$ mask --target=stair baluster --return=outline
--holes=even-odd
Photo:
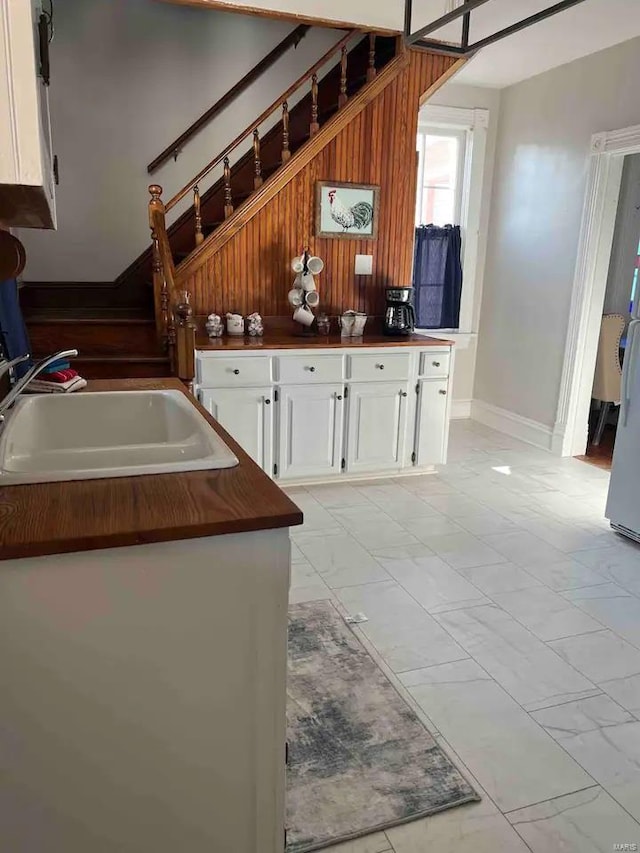
[[[151,211],[164,208],[161,198],[162,188],[158,185],[150,185],[149,190],[151,197],[149,204],[149,223],[151,232],[152,248],[152,272],[154,299],[156,319],[156,329],[159,342],[164,352],[168,349],[168,331],[169,321],[167,285],[162,266],[158,239]]]
[[[281,159],[283,163],[287,162],[291,156],[291,152],[289,148],[289,114],[287,101],[284,101],[282,108],[283,138]]]
[[[369,56],[367,74],[367,82],[371,82],[376,76],[375,57],[376,35],[375,33],[369,33]]]
[[[260,138],[258,129],[256,128],[253,134],[254,165],[255,169],[254,176],[254,188],[257,189],[262,186],[263,182],[262,173],[262,169],[260,157]]]
[[[224,218],[227,219],[233,214],[234,208],[232,199],[230,162],[229,157],[225,157],[224,162]]]
[[[318,85],[317,74],[312,74],[312,83],[311,92],[312,98],[310,132],[310,136],[314,136],[319,131],[318,112]]]
[[[339,109],[347,103],[348,98],[347,93],[347,46],[343,45],[341,53],[341,61],[340,66],[341,70],[340,83],[340,92],[338,102]]]
[[[195,223],[195,245],[198,246],[204,241],[204,236],[202,228],[201,207],[201,202],[198,184],[196,184],[193,189],[194,201]]]

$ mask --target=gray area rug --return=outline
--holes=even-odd
[[[289,662],[287,711],[289,752],[287,780],[287,853],[304,853],[479,799],[477,794],[449,759],[373,659],[330,601],[318,601],[292,606],[289,610]]]

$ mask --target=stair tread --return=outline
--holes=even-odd
[[[96,355],[84,356],[80,355],[73,360],[74,364],[78,362],[108,362],[121,363],[126,362],[147,363],[152,363],[169,362],[168,356],[160,356],[134,354],[130,355],[125,354],[116,356],[108,355]]]
[[[54,325],[67,326],[90,325],[134,325],[154,326],[155,322],[153,318],[147,316],[129,317],[114,316],[114,317],[60,317],[44,315],[33,315],[26,318],[27,326],[34,325]]]

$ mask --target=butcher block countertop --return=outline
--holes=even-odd
[[[196,349],[204,351],[212,351],[300,349],[312,348],[316,349],[333,348],[361,349],[371,347],[431,347],[454,346],[452,341],[416,334],[405,337],[392,337],[377,333],[366,334],[359,338],[342,337],[335,333],[328,336],[296,334],[282,329],[271,331],[267,328],[264,337],[232,336],[225,334],[219,338],[209,338],[205,333],[198,333],[196,340]]]
[[[177,379],[92,380],[85,391],[78,392],[177,389],[186,394],[239,459],[239,465],[233,468],[140,476],[0,487],[0,560],[116,547],[286,527],[302,524],[302,512],[197,402]]]

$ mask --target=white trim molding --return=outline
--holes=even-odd
[[[627,128],[594,134],[591,140],[588,176],[572,293],[562,376],[552,444],[553,451],[565,456],[582,455],[586,449],[591,393],[609,264],[611,255],[624,156],[640,152],[640,125]]]
[[[553,446],[553,433],[552,428],[536,421],[531,420],[518,414],[479,400],[473,400],[471,404],[471,418],[489,427],[526,443],[547,451],[551,451]]]
[[[471,418],[472,404],[472,400],[468,399],[453,399],[451,405],[451,410],[450,419],[453,420],[467,419]]]

